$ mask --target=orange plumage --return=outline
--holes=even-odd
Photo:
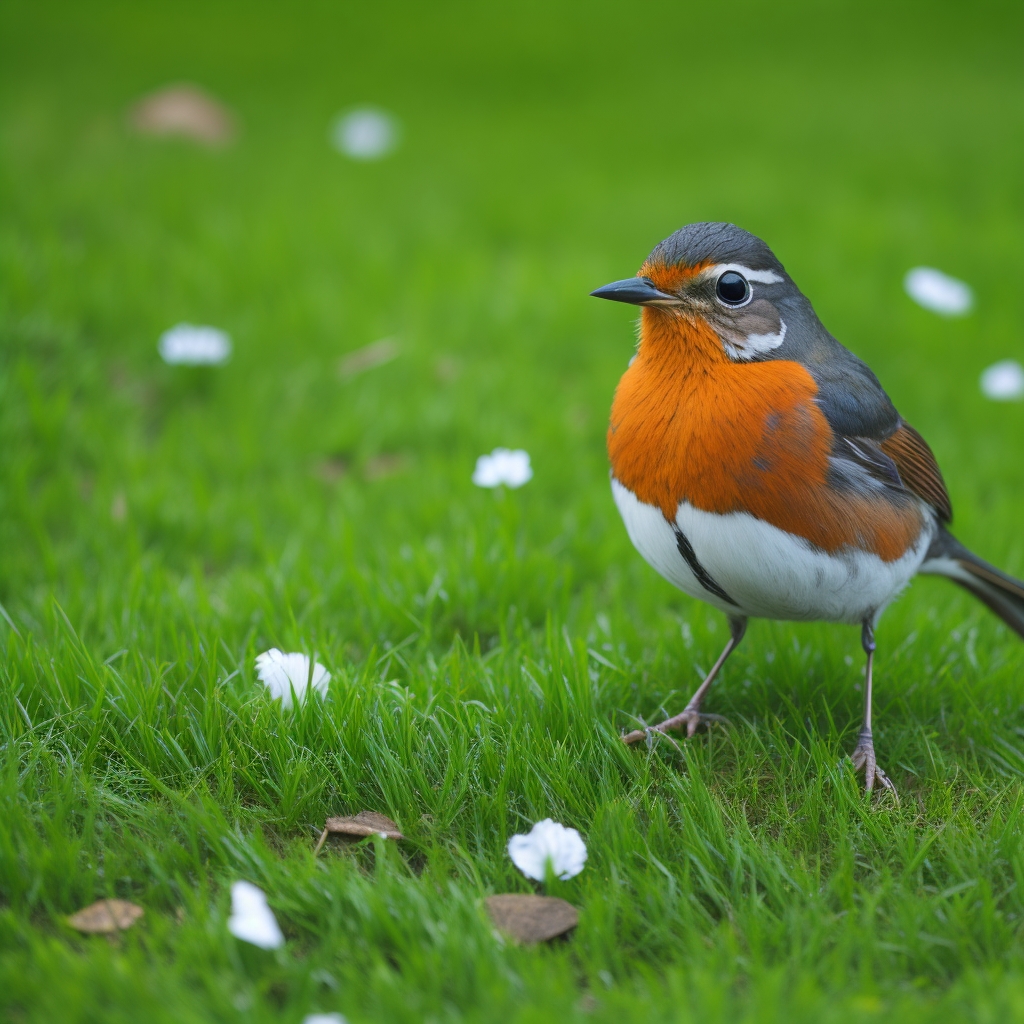
[[[921,533],[921,511],[913,505],[899,507],[884,499],[840,494],[828,485],[828,468],[834,433],[814,400],[818,389],[807,369],[791,360],[739,364],[728,359],[717,336],[704,321],[690,321],[674,311],[646,307],[642,312],[640,350],[616,389],[607,441],[614,476],[642,501],[657,506],[671,523],[682,501],[709,513],[748,512],[831,553],[847,546],[873,552],[889,563],[900,557]]]

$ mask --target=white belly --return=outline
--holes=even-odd
[[[870,617],[873,621],[916,573],[924,558],[934,532],[932,514],[925,514],[926,527],[916,544],[898,560],[888,563],[872,553],[848,549],[829,555],[805,541],[745,513],[711,514],[681,502],[676,515],[676,526],[688,540],[700,565],[736,604],[732,604],[713,593],[697,578],[679,549],[676,533],[659,508],[640,502],[631,491],[612,478],[613,495],[634,546],[656,571],[684,592],[731,614],[787,620],[821,620],[858,624]]]

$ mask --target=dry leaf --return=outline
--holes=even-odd
[[[316,476],[325,483],[333,484],[340,480],[347,473],[349,466],[348,460],[340,456],[332,456],[323,460],[316,465],[314,471]]]
[[[321,849],[329,834],[338,834],[352,839],[363,838],[377,834],[387,839],[400,840],[405,838],[399,830],[398,825],[390,819],[376,812],[364,810],[352,816],[344,817],[332,817],[327,819],[324,830],[314,850],[315,855]]]
[[[456,380],[461,374],[461,363],[453,357],[449,356],[443,356],[437,360],[435,368],[436,375],[441,382],[446,383],[450,383]]]
[[[195,86],[183,84],[165,88],[142,99],[132,109],[130,115],[131,124],[139,133],[156,136],[183,136],[208,146],[221,146],[230,142],[236,133],[234,118],[226,107]]]
[[[97,901],[68,917],[68,923],[78,931],[91,934],[109,934],[130,928],[144,913],[144,909],[128,901],[116,899],[106,899]]]
[[[384,364],[396,358],[401,351],[396,340],[392,338],[384,338],[352,352],[341,358],[338,364],[339,375],[344,379],[348,379],[370,369]]]
[[[399,454],[383,454],[368,460],[364,468],[365,477],[371,481],[387,478],[400,472],[408,465],[405,457]]]
[[[559,898],[525,894],[500,894],[487,897],[484,902],[489,915],[496,926],[519,942],[532,943],[550,940],[570,930],[578,924],[579,914],[573,905]]]

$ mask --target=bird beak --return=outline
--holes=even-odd
[[[647,306],[655,306],[678,305],[680,301],[676,296],[660,291],[651,280],[645,277],[635,277],[608,284],[590,293],[592,296],[621,302]]]

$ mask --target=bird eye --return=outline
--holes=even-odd
[[[717,294],[719,299],[728,305],[739,305],[746,301],[750,293],[749,284],[743,276],[733,271],[728,271],[719,278],[717,284]]]

